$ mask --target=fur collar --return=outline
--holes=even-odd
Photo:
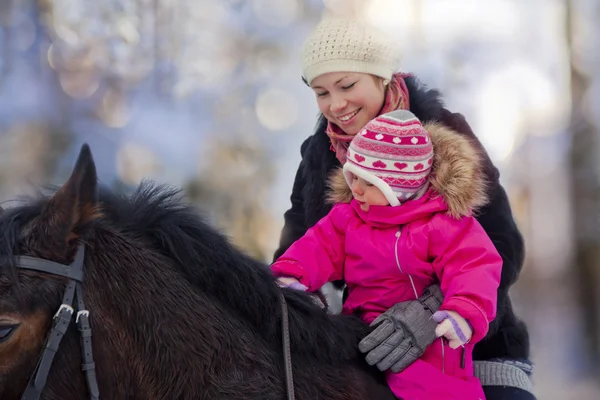
[[[469,215],[487,203],[486,188],[487,184],[482,173],[482,161],[479,153],[467,138],[455,131],[437,122],[424,123],[424,128],[430,133],[434,150],[434,160],[429,181],[432,189],[443,197],[448,206],[448,214],[457,219]],[[342,172],[341,168],[337,168],[330,174],[329,181],[328,202],[333,203],[348,203],[352,198],[351,191],[347,184]]]

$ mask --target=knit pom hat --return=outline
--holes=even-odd
[[[350,144],[347,153],[347,160],[343,168],[344,175],[350,187],[353,174],[376,186],[384,194],[390,205],[396,206],[404,201],[418,198],[423,195],[427,188],[428,178],[433,160],[433,148],[429,134],[414,114],[406,110],[397,110],[374,118],[357,134]]]
[[[393,47],[384,34],[376,29],[354,21],[335,18],[323,20],[314,30],[305,43],[301,54],[303,77],[309,86],[313,79],[323,74],[331,72],[357,72],[370,74],[390,80],[393,74],[399,66],[399,60]]]

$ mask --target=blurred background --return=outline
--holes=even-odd
[[[0,200],[5,207],[20,194],[32,192],[32,185],[64,182],[84,141],[91,145],[102,183],[127,192],[145,177],[183,188],[191,201],[202,207],[214,224],[228,234],[234,243],[255,257],[269,262],[276,247],[300,155],[300,144],[312,132],[318,112],[313,93],[302,83],[299,54],[303,40],[325,12],[369,20],[392,34],[403,55],[402,71],[415,73],[423,82],[443,92],[448,109],[464,114],[500,169],[527,246],[527,261],[512,294],[518,314],[527,322],[531,333],[535,388],[539,399],[600,399],[600,53],[600,2],[593,0],[165,0],[0,0]]]

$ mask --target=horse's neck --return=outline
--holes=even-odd
[[[91,313],[94,333],[93,340],[96,352],[114,352],[113,361],[121,364],[98,365],[98,373],[101,383],[103,373],[111,377],[116,367],[126,380],[151,394],[168,393],[170,398],[179,398],[179,394],[187,398],[200,397],[200,389],[208,382],[201,382],[198,378],[216,358],[218,354],[242,360],[245,356],[244,346],[240,342],[240,335],[246,341],[255,341],[242,321],[233,318],[219,303],[196,288],[172,266],[162,264],[165,260],[158,260],[147,253],[134,254],[114,248],[111,253],[101,254],[102,266],[99,259],[94,261],[94,271],[88,271],[84,288],[87,303]],[[237,354],[226,354],[231,347],[237,347]],[[255,342],[252,347],[261,348],[265,342]]]
[[[267,340],[272,340],[277,332],[277,321],[274,317],[278,312],[278,289],[266,265],[248,257],[235,248],[227,244],[217,243],[216,249],[196,249],[198,255],[193,262],[198,263],[194,269],[186,268],[185,273],[194,284],[205,293],[209,294],[217,301],[224,305],[229,311],[238,315],[254,326]],[[219,252],[216,261],[208,255]]]
[[[250,271],[255,265],[238,265],[245,275],[255,276],[253,280],[243,276],[233,282],[223,279],[233,271],[210,274],[210,268],[198,267],[200,273],[192,279],[179,268],[156,252],[137,247],[133,240],[109,241],[90,240],[83,291],[93,330],[92,342],[100,391],[103,398],[158,399],[166,398],[257,399],[278,399],[284,396],[284,380],[281,368],[281,347],[258,334],[257,323],[248,316],[263,310],[262,318],[273,323],[278,291],[266,270]],[[307,318],[304,312],[296,312],[292,301],[288,301],[289,309],[293,348],[308,340],[308,348],[317,349],[325,343],[336,343],[336,347],[326,346],[315,355],[312,351],[294,359],[309,364],[297,365],[298,371],[312,371],[312,375],[302,374],[296,375],[299,390],[305,393],[297,398],[316,398],[323,392],[332,393],[330,374],[333,365],[341,369],[340,375],[351,377],[338,387],[363,393],[360,381],[367,374],[355,367],[356,345],[351,325],[340,320],[338,327],[322,313],[315,314],[316,320],[310,329],[303,324]],[[83,393],[86,385],[80,370],[70,369],[73,380],[49,379],[52,393]],[[55,374],[66,364],[75,367],[81,365],[76,354],[81,351],[77,344],[77,332],[72,330],[59,361],[54,367]],[[245,304],[243,309],[235,310],[232,305],[241,301],[258,304]],[[340,398],[362,399],[366,396],[340,394]],[[228,268],[222,261],[214,267]]]

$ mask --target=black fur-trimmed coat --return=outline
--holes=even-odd
[[[415,77],[406,78],[410,101],[410,110],[424,123],[437,121],[468,137],[479,151],[484,163],[484,172],[488,185],[488,204],[479,210],[477,219],[488,234],[503,259],[503,266],[500,286],[498,292],[497,316],[491,325],[486,338],[475,346],[473,355],[475,360],[488,360],[498,358],[523,360],[529,358],[529,340],[526,326],[515,316],[508,293],[509,288],[516,281],[524,260],[524,246],[523,239],[515,223],[506,192],[499,182],[499,172],[461,114],[452,113],[445,109],[438,91],[426,89]],[[275,254],[274,259],[278,258],[288,247],[331,210],[331,205],[326,201],[328,189],[327,184],[330,174],[341,165],[330,148],[330,141],[325,132],[326,120],[321,116],[314,134],[301,145],[302,160],[296,175],[291,196],[292,207],[284,214],[285,224],[282,231],[279,247]]]

